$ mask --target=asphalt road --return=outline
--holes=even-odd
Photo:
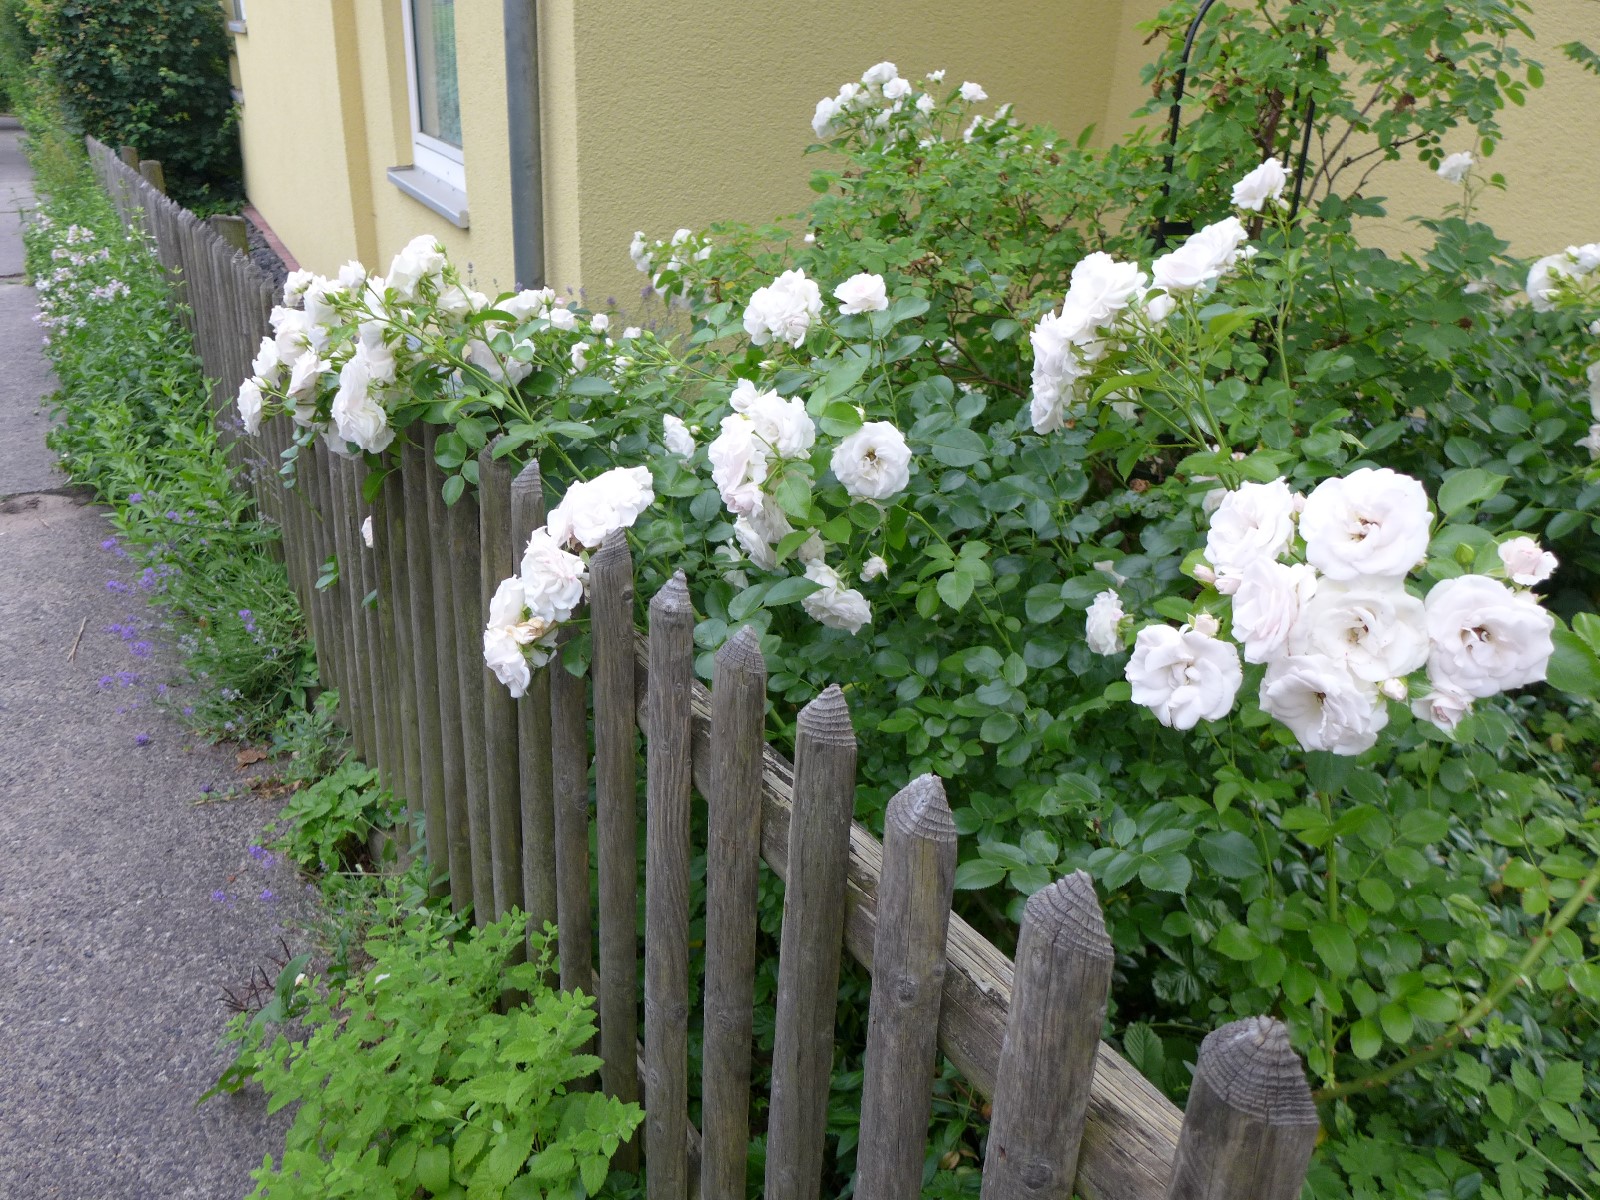
[[[137,570],[119,554],[104,513],[71,490],[43,442],[48,417],[41,401],[54,386],[33,318],[34,294],[22,278],[19,210],[31,204],[32,189],[15,130],[0,128],[0,1199],[71,1200],[241,1197],[264,1153],[281,1151],[286,1115],[267,1116],[258,1090],[194,1105],[228,1060],[215,1046],[229,1015],[221,1000],[225,987],[240,991],[258,965],[275,974],[270,958],[312,901],[286,864],[264,865],[250,849],[277,807],[245,791],[233,748],[199,744],[174,710],[183,704],[176,654],[139,589]]]

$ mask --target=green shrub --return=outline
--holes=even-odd
[[[212,0],[40,0],[33,14],[33,30],[43,48],[43,65],[77,127],[112,147],[133,146],[141,157],[161,161],[170,195],[187,207],[200,210],[231,206],[241,197],[242,165],[228,63],[230,48],[221,5]]]
[[[345,761],[332,773],[293,793],[278,817],[272,848],[285,854],[303,870],[316,875],[343,870],[369,860],[367,841],[373,831],[391,829],[402,811],[390,792],[379,785],[377,771],[352,758]]]

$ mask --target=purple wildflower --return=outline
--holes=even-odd
[[[139,681],[139,675],[135,672],[124,670],[116,673],[115,678],[118,684],[122,687],[129,687],[133,686]]]
[[[113,683],[113,676],[109,675],[105,675],[100,678],[97,685],[103,690],[109,689]]]
[[[260,899],[264,902],[272,902],[276,899],[270,888],[264,888],[260,895]]]
[[[214,789],[214,785],[210,783],[200,785],[200,793],[208,795],[212,793]]]
[[[215,902],[224,904],[227,900],[227,893],[222,889],[216,889],[211,894],[211,899]]]
[[[101,550],[111,551],[117,548],[118,544],[117,538],[113,536],[107,538],[100,543]]]
[[[115,593],[124,593],[129,590],[127,585],[121,581],[115,579],[111,579],[106,581],[106,590]]]
[[[181,522],[182,518],[180,514],[175,510],[168,510],[165,515],[165,518],[170,521],[177,522]]]
[[[192,716],[194,713],[194,709],[193,705],[183,706],[182,713],[186,716]],[[203,790],[210,790],[208,788]]]
[[[142,641],[138,641],[131,644],[129,648],[130,652],[136,657],[143,658],[149,657],[152,652],[152,648],[149,642]]]
[[[138,733],[134,740],[136,746],[142,747],[148,745],[152,739],[148,733]]]
[[[143,492],[134,492],[129,495],[128,499],[129,503],[137,504],[143,501]]]

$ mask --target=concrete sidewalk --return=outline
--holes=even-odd
[[[101,512],[73,493],[42,443],[47,422],[40,403],[53,384],[33,321],[34,292],[22,283],[18,206],[32,196],[15,131],[0,130],[0,209],[0,296],[0,885],[0,1197],[18,1200],[243,1196],[265,1152],[280,1153],[286,1117],[267,1118],[259,1092],[193,1105],[228,1061],[214,1047],[229,1015],[221,1002],[224,987],[241,988],[258,965],[270,972],[286,922],[312,903],[290,868],[249,852],[276,807],[244,792],[232,748],[199,745],[159,696],[179,703],[177,660]]]

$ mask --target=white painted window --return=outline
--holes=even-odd
[[[464,193],[466,189],[462,143],[456,52],[455,0],[401,0],[404,16],[414,167]]]

